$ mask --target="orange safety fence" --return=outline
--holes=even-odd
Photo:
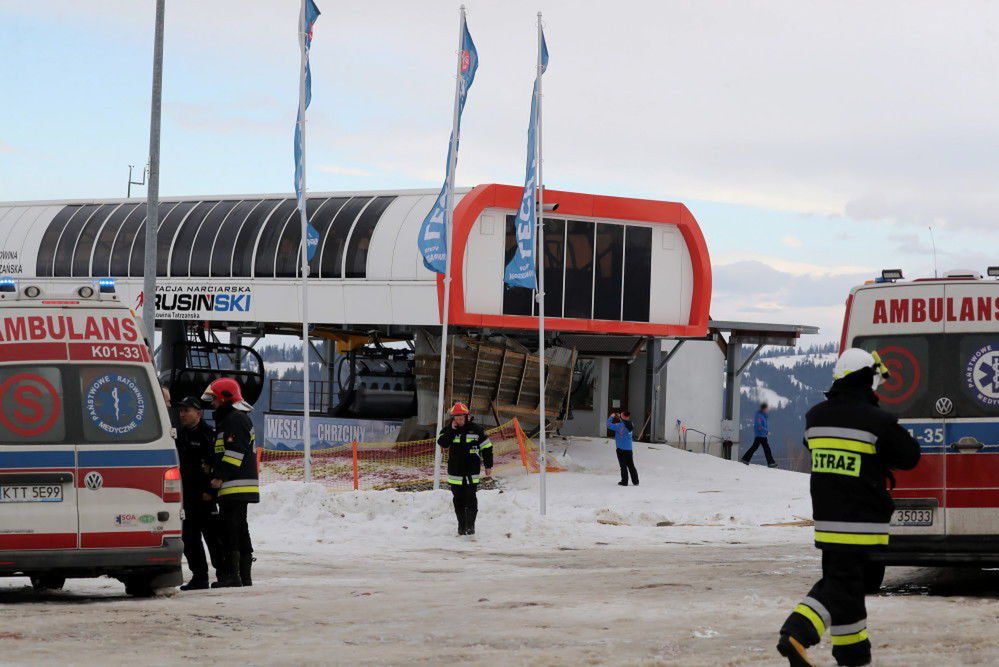
[[[354,442],[312,451],[312,479],[336,491],[389,489],[406,490],[423,490],[432,488],[436,441],[431,439],[403,442]],[[537,446],[522,430],[518,421],[514,419],[502,425],[486,431],[494,449],[493,477],[502,477],[521,472],[537,473],[540,469]],[[261,483],[289,480],[304,481],[304,451],[257,449]],[[547,458],[547,470],[552,473],[563,470],[550,451]],[[445,450],[441,476],[446,477],[446,464],[447,454]]]

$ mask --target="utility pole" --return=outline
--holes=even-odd
[[[155,347],[155,315],[157,260],[157,243],[159,220],[160,133],[161,129],[162,78],[163,70],[163,44],[165,0],[156,0],[156,4],[150,130],[146,227],[144,255],[143,310],[142,314],[151,358]],[[153,365],[158,365],[153,357]]]

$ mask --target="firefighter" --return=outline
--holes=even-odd
[[[889,373],[877,355],[853,347],[842,354],[834,367],[834,381],[825,401],[811,408],[806,416],[805,443],[812,453],[811,489],[816,547],[822,550],[822,577],[789,616],[780,631],[778,650],[792,666],[812,665],[805,650],[819,642],[826,629],[830,631],[833,656],[839,665],[870,665],[871,653],[865,605],[865,572],[876,564],[869,563],[871,554],[888,543],[889,523],[895,506],[886,488],[892,469],[909,470],[916,466],[920,456],[919,445],[894,416],[879,408],[875,390]]]
[[[476,493],[480,479],[480,464],[484,464],[486,477],[491,477],[493,462],[493,446],[484,429],[479,425],[471,421],[468,408],[464,403],[456,402],[450,410],[451,420],[441,431],[437,441],[439,446],[448,452],[447,480],[453,496],[453,502],[458,523],[458,535],[475,535],[475,521],[478,509]]]
[[[211,474],[214,452],[215,432],[203,419],[203,408],[200,400],[194,397],[185,397],[177,403],[179,424],[176,438],[183,491],[183,508],[182,533],[185,556],[193,576],[188,583],[181,586],[181,590],[197,590],[209,588],[208,569],[203,543],[207,544],[210,560],[218,578],[223,570],[222,544],[219,526],[219,514],[216,499],[217,492],[211,488]]]
[[[247,522],[247,505],[260,502],[254,428],[247,413],[253,408],[243,399],[239,383],[230,378],[222,378],[211,382],[201,399],[212,404],[216,431],[212,487],[217,489],[222,526],[222,538],[226,565],[224,576],[212,587],[252,586],[251,568],[253,560],[253,550]]]

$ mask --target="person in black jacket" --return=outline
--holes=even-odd
[[[477,510],[477,490],[480,479],[481,464],[484,464],[486,477],[491,476],[493,463],[493,446],[483,428],[470,420],[468,407],[460,402],[456,402],[450,411],[451,420],[441,431],[437,441],[439,446],[446,450],[448,455],[447,480],[453,495],[453,502],[458,524],[458,535],[474,535]]]
[[[839,665],[863,666],[871,662],[871,644],[867,629],[865,572],[871,567],[869,557],[872,551],[887,545],[894,504],[886,487],[892,469],[907,470],[915,467],[920,457],[919,445],[893,415],[879,408],[874,390],[889,373],[877,355],[853,347],[842,354],[834,369],[834,381],[825,401],[811,408],[806,416],[805,442],[812,454],[811,489],[816,547],[822,550],[822,578],[796,607],[782,626],[777,650],[794,666],[811,665],[805,649],[819,642],[827,628],[831,635],[833,656]]]
[[[182,523],[182,533],[185,556],[192,574],[191,580],[182,586],[180,590],[199,590],[209,588],[208,567],[203,544],[207,544],[209,556],[217,577],[221,574],[223,567],[222,547],[216,493],[211,487],[211,462],[214,457],[215,431],[202,419],[203,413],[202,404],[197,398],[187,397],[177,402],[178,420],[176,444],[178,451],[182,484],[184,517]]]
[[[226,565],[225,574],[213,587],[252,586],[251,568],[253,560],[253,550],[247,519],[248,503],[259,503],[259,488],[254,429],[248,413],[253,408],[243,400],[239,384],[231,378],[222,378],[211,383],[201,399],[212,403],[216,432],[212,487],[217,489],[222,523]]]

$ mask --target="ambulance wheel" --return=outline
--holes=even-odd
[[[128,577],[124,582],[126,594],[133,597],[144,598],[153,597],[155,594],[155,589],[150,578],[142,576]]]
[[[868,562],[864,568],[864,580],[865,592],[868,594],[875,594],[880,591],[885,575],[886,567],[884,563]]]
[[[66,579],[67,578],[53,575],[38,575],[30,577],[32,587],[36,591],[61,590],[64,586]]]

